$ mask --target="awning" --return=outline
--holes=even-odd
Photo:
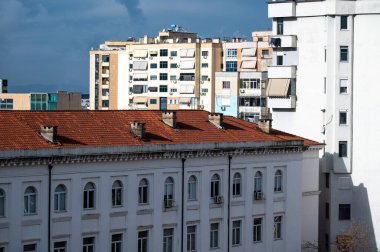
[[[147,103],[148,101],[148,97],[142,96],[137,96],[133,98],[133,103]]]
[[[256,61],[243,61],[241,67],[241,68],[246,69],[255,69],[256,67]]]
[[[138,94],[139,94],[143,93],[143,85],[133,85],[133,93]]]
[[[133,80],[147,80],[148,78],[148,74],[133,74]]]
[[[194,92],[194,85],[180,85],[179,89],[179,93],[184,94],[193,94]]]
[[[148,89],[148,91],[153,92],[158,92],[158,87],[154,86],[149,86]]]
[[[133,51],[133,57],[136,58],[146,58],[147,56],[148,51],[143,49],[137,49]]]
[[[148,62],[146,61],[134,61],[133,64],[133,70],[147,70],[148,64]]]
[[[195,65],[195,62],[193,61],[181,61],[180,64],[180,69],[194,69]]]
[[[149,54],[152,55],[157,55],[159,53],[156,51],[150,51]]]
[[[270,97],[285,97],[287,96],[290,83],[290,79],[269,79],[269,81],[267,89],[267,96]]]
[[[185,103],[190,105],[191,103],[191,97],[180,97],[179,100],[180,103],[184,104]]]
[[[181,49],[180,52],[180,57],[194,57],[195,53],[195,49],[194,49],[188,48],[190,49]]]
[[[242,56],[245,57],[254,57],[256,54],[256,48],[243,48],[242,51]]]

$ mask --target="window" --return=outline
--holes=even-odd
[[[145,179],[141,179],[139,185],[139,204],[147,204],[148,202],[148,197],[149,187],[148,180],[144,178]]]
[[[170,68],[177,68],[177,63],[171,63],[170,66]]]
[[[262,50],[262,55],[269,55],[269,50]]]
[[[166,85],[159,85],[159,92],[167,92],[168,90],[168,86]]]
[[[339,90],[340,94],[346,94],[348,91],[348,79],[340,79],[339,82]]]
[[[340,46],[340,61],[343,62],[348,62],[348,55],[349,49],[348,51],[348,46]]]
[[[196,250],[196,226],[194,225],[190,226],[187,226],[187,251],[190,252],[195,252]]]
[[[263,218],[254,218],[253,221],[253,242],[262,242],[262,232]]]
[[[208,76],[206,75],[202,75],[201,78],[202,81],[208,81]]]
[[[339,141],[339,157],[347,157],[347,141]]]
[[[0,110],[13,110],[13,99],[0,99]]]
[[[208,63],[202,63],[201,66],[203,68],[208,68]]]
[[[147,252],[148,250],[148,236],[149,234],[147,230],[146,231],[142,231],[138,232],[138,252]]]
[[[254,190],[255,194],[257,192],[262,192],[262,181],[263,177],[261,172],[259,171],[257,172],[256,173],[254,179]]]
[[[111,238],[111,252],[122,252],[122,243],[123,235],[121,234],[113,234]]]
[[[215,174],[214,174],[211,179],[211,198],[213,198],[220,195],[220,179],[219,175]]]
[[[277,55],[277,64],[278,66],[282,66],[283,64],[283,56],[281,55]]]
[[[157,75],[151,75],[150,78],[150,80],[157,80]]]
[[[230,81],[223,81],[222,84],[222,88],[225,89],[230,89]]]
[[[197,198],[197,180],[196,176],[193,175],[189,177],[188,184],[188,200],[196,200]]]
[[[241,174],[239,173],[235,173],[233,177],[233,187],[232,192],[233,196],[241,196]]]
[[[177,92],[177,88],[170,88],[170,92],[173,93]]]
[[[219,244],[218,237],[219,239],[219,223],[212,223],[210,226],[210,248],[218,248]]]
[[[233,246],[240,245],[241,243],[241,221],[239,220],[232,222],[232,244]]]
[[[168,62],[166,61],[160,61],[160,68],[168,68]]]
[[[102,55],[102,61],[105,62],[109,62],[110,58],[110,55]]]
[[[83,238],[83,252],[94,252],[95,250],[95,237],[87,237]]]
[[[65,211],[66,209],[66,187],[62,184],[61,184],[57,186],[54,193],[54,211],[58,212]]]
[[[155,105],[157,104],[157,99],[150,99],[150,104]]]
[[[260,79],[242,79],[240,83],[240,88],[247,89],[260,89],[261,87],[260,83]]]
[[[173,236],[174,230],[173,228],[163,229],[163,252],[172,252],[173,250]]]
[[[339,114],[339,124],[342,125],[346,125],[347,123],[347,111],[340,111]]]
[[[157,67],[157,63],[150,63],[150,68],[152,69],[156,69]]]
[[[102,103],[102,107],[106,108],[109,107],[109,100],[103,100]]]
[[[275,241],[277,239],[281,239],[281,235],[282,221],[282,216],[275,216],[274,219],[274,237]]]
[[[328,219],[329,219],[329,214],[330,210],[329,203],[326,202],[325,205],[325,218]]]
[[[174,57],[177,56],[177,51],[171,51],[170,54],[170,56]]]
[[[37,244],[33,243],[34,244],[27,244],[23,246],[23,252],[36,252],[37,250]]]
[[[277,35],[283,35],[284,22],[283,18],[277,18]]]
[[[67,245],[66,241],[62,241],[58,242],[54,242],[54,252],[65,252],[68,250],[66,250],[67,248],[66,243]]]
[[[339,204],[339,220],[350,220],[351,218],[351,205],[349,204]]]
[[[168,80],[168,74],[166,73],[160,73],[160,78],[158,79],[163,80]]]
[[[208,51],[202,51],[202,55],[203,57],[207,57],[208,55]]]
[[[324,77],[324,84],[323,89],[323,93],[326,94],[327,88],[327,79],[328,78]]]
[[[330,182],[330,174],[329,173],[325,173],[325,184],[326,188],[329,188]]]
[[[121,181],[119,180],[117,180],[113,183],[112,188],[112,206],[114,207],[118,206],[122,206],[123,202],[122,198],[123,196],[123,185]]]
[[[168,50],[166,49],[161,49],[160,51],[160,55],[161,57],[165,57],[168,56]]]
[[[6,196],[4,190],[0,188],[0,217],[5,217],[5,202]]]
[[[237,72],[237,62],[235,61],[226,61],[226,72]]]
[[[172,81],[176,81],[177,80],[177,76],[175,75],[170,75],[170,80]]]
[[[90,182],[88,182],[85,186],[83,193],[83,208],[86,209],[94,209],[95,207],[95,193],[96,191],[94,183]]]
[[[193,73],[180,73],[180,79],[178,80],[183,81],[194,81],[195,79],[195,74]]]
[[[347,30],[348,28],[348,16],[341,16],[340,19],[340,29],[343,30]]]
[[[326,233],[325,234],[325,249],[328,250],[330,249],[329,235]]]
[[[208,93],[208,88],[202,88],[201,91],[201,93]]]
[[[30,186],[30,187],[27,188],[24,193],[24,213],[27,214],[35,214],[37,209],[37,193],[35,188]]]
[[[274,192],[282,192],[282,174],[281,170],[277,170],[275,173],[274,188]]]
[[[236,58],[237,56],[237,49],[227,49],[227,58]]]
[[[174,181],[172,177],[168,177],[165,181],[164,190],[164,195],[165,193],[164,198],[166,200],[175,198],[174,197]]]

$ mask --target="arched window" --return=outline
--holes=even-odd
[[[37,209],[37,192],[35,188],[31,186],[27,188],[26,189],[24,193],[24,213],[27,214],[35,214]]]
[[[148,180],[144,178],[145,179],[141,179],[139,185],[139,199],[138,203],[142,204],[146,204],[148,203],[149,185]]]
[[[96,188],[94,183],[90,182],[89,182],[85,185],[83,193],[83,208],[86,209],[94,209],[95,207],[95,198]]]
[[[122,206],[123,204],[123,199],[122,201],[123,193],[123,185],[121,181],[119,180],[115,180],[112,186],[112,206],[114,207],[118,206]]]
[[[274,184],[274,192],[282,192],[282,172],[281,170],[277,170],[275,173]]]
[[[193,175],[189,177],[188,184],[188,200],[196,200],[197,198],[197,180],[196,176]]]
[[[165,181],[164,194],[165,192],[164,199],[173,199],[174,197],[174,181],[172,177],[168,177]]]
[[[211,179],[211,198],[213,198],[220,195],[220,178],[218,174],[214,174]]]
[[[54,211],[58,212],[67,210],[66,209],[66,188],[62,183],[55,188],[54,197]]]
[[[4,190],[0,188],[0,217],[4,217],[5,215],[5,200],[6,196]]]
[[[241,174],[239,173],[235,173],[233,179],[233,188],[232,192],[233,196],[241,196]]]
[[[258,170],[255,174],[254,181],[254,199],[257,200],[262,200],[263,198],[263,176],[261,172],[259,171]]]

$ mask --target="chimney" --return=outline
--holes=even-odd
[[[209,121],[215,125],[220,128],[222,128],[223,122],[223,114],[221,113],[209,113],[208,117]]]
[[[135,122],[131,122],[131,132],[136,136],[141,139],[145,137],[146,128],[146,124],[145,122],[141,122],[133,121]]]
[[[164,111],[162,114],[162,121],[167,125],[173,128],[176,128],[176,111]]]
[[[57,126],[41,125],[40,133],[43,138],[50,142],[55,143],[57,142]]]
[[[270,134],[272,130],[272,115],[270,112],[269,108],[262,108],[261,114],[261,118],[259,119],[258,124],[259,128],[266,133]]]

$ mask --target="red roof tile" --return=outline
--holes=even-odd
[[[173,129],[161,121],[162,111],[146,111],[0,111],[0,150],[59,148],[114,146],[127,146],[153,144],[170,144],[193,143],[222,142],[280,141],[287,140],[304,140],[305,146],[320,145],[320,143],[275,130],[271,134],[267,134],[260,130],[256,124],[248,122],[229,116],[224,116],[224,129],[220,129],[208,121],[208,111],[177,111],[177,128]],[[39,135],[40,125],[51,125],[58,126],[58,144],[49,143]],[[130,125],[131,121],[139,121],[146,122],[146,137],[143,141],[130,133]]]

